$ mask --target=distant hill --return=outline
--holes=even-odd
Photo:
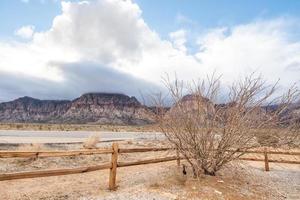
[[[300,102],[298,102],[293,104],[282,114],[283,119],[288,122],[289,121],[292,119],[297,121],[300,122]]]
[[[8,102],[0,103],[0,122],[19,122],[42,123],[84,123],[107,124],[130,125],[139,125],[153,123],[154,121],[154,113],[147,107],[143,105],[134,97],[130,97],[124,94],[108,93],[87,93],[71,101],[47,100],[41,100],[29,97],[24,97]]]
[[[132,125],[141,125],[155,123],[155,114],[157,111],[157,107],[148,107],[142,104],[134,97],[130,97],[124,94],[110,93],[87,93],[71,101],[67,100],[41,100],[29,97],[24,97],[8,102],[0,103],[0,122],[15,123],[20,123],[24,122],[33,123],[59,123],[82,124],[86,123],[99,124]],[[296,119],[300,120],[300,102],[292,105],[281,116],[284,121],[290,121],[290,119]],[[193,112],[197,107],[194,102],[200,97],[193,95],[186,95],[178,103],[187,108],[185,112]],[[221,108],[225,109],[232,104],[214,104],[207,99],[201,97],[200,99],[207,109]],[[175,114],[178,106],[176,104],[171,107],[163,108],[167,115]],[[270,112],[275,111],[278,107],[278,105],[271,105],[273,106],[262,107],[262,111]]]
[[[186,113],[188,115],[193,113],[193,112],[197,114],[202,112],[208,117],[210,116],[209,113],[215,111],[217,108],[219,115],[223,115],[223,118],[226,118],[227,113],[227,109],[233,106],[235,106],[235,102],[223,103],[215,104],[208,99],[204,97],[197,95],[193,94],[189,94],[184,96],[166,112],[166,116],[171,116],[172,114],[176,118],[179,112],[182,114]],[[285,111],[281,113],[280,118],[282,124],[288,124],[296,121],[300,123],[300,102],[297,102],[290,105]],[[259,109],[253,110],[251,117],[253,121],[257,121],[258,124],[261,119],[265,118],[270,116],[270,114],[280,108],[281,105],[273,104],[274,105],[263,106]],[[199,110],[199,106],[202,108]]]

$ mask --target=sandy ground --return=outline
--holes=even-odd
[[[175,160],[170,162],[137,166],[118,168],[117,177],[118,190],[112,192],[108,190],[108,180],[109,170],[105,170],[80,174],[51,177],[6,181],[0,182],[0,199],[14,200],[51,199],[61,199],[100,200],[104,199],[111,200],[133,200],[138,199],[145,200],[198,199],[243,199],[247,200],[254,199],[300,199],[300,165],[279,164],[271,163],[269,172],[263,172],[264,163],[260,162],[236,162],[227,166],[214,177],[208,176],[203,176],[198,179],[192,179],[189,167],[187,176],[183,175],[180,168],[177,167]],[[6,172],[42,169],[47,169],[67,167],[74,167],[92,165],[106,162],[110,160],[110,155],[94,155],[92,156],[85,156],[58,158],[47,158],[34,160],[30,159],[0,159],[0,173]],[[162,157],[173,154],[170,152],[151,152],[147,153],[121,154],[120,161],[136,160],[157,157]],[[135,142],[123,142],[119,145],[128,147],[149,146],[153,146],[155,141],[145,143],[145,142],[133,141]],[[101,145],[109,147],[109,143]],[[75,146],[71,146],[72,149],[79,148]]]

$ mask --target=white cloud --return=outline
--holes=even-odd
[[[31,36],[33,36],[35,27],[31,25],[26,25],[28,26],[23,26],[17,30],[15,31],[15,35],[19,36],[25,39],[29,39],[33,37]]]
[[[188,54],[186,45],[187,39],[187,30],[181,29],[170,34],[170,40],[162,40],[157,33],[146,24],[141,15],[142,12],[138,5],[128,0],[99,0],[91,2],[62,2],[62,13],[54,18],[51,28],[44,32],[35,32],[31,41],[25,43],[15,42],[0,43],[0,80],[1,74],[10,74],[15,77],[22,76],[22,89],[16,78],[10,83],[6,82],[6,87],[0,86],[1,94],[9,93],[12,98],[11,92],[15,91],[14,96],[20,96],[27,92],[24,88],[24,83],[33,83],[23,79],[39,80],[30,85],[30,94],[37,97],[52,94],[58,98],[67,95],[73,97],[83,92],[102,90],[120,91],[134,95],[138,94],[138,89],[151,88],[153,84],[161,84],[161,76],[165,73],[177,73],[180,78],[187,80],[198,78],[214,71],[224,75],[224,79],[229,82],[245,74],[254,70],[272,80],[281,77],[286,85],[299,80],[300,47],[298,38],[293,33],[299,29],[299,21],[289,18],[284,18],[253,22],[246,24],[229,27],[217,27],[211,30],[206,30],[198,39],[199,50],[194,54]],[[52,85],[62,85],[53,91]],[[111,77],[111,81],[105,77]],[[115,81],[119,84],[111,84]],[[45,91],[40,90],[45,87]]]
[[[187,52],[187,50],[186,45],[185,47],[187,41],[186,36],[187,38],[186,34],[187,34],[186,30],[182,29],[178,30],[174,32],[171,32],[169,35],[170,38],[173,43],[174,47],[179,50],[183,52]]]
[[[28,3],[30,1],[28,0],[20,0],[24,3]]]
[[[203,67],[209,72],[212,67],[223,74],[225,79],[229,81],[242,75],[256,71],[271,81],[275,81],[280,78],[282,84],[287,85],[300,80],[299,74],[295,73],[295,70],[300,69],[300,57],[298,56],[300,52],[300,39],[293,38],[293,34],[297,34],[297,30],[300,25],[299,21],[286,18],[281,18],[277,19],[264,21],[257,21],[252,23],[231,27],[220,28],[209,31],[198,39],[200,50],[195,56],[201,61]]]

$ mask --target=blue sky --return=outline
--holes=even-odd
[[[294,0],[239,0],[184,0],[162,0],[164,1],[155,0],[151,1],[147,0],[135,0],[141,7],[143,11],[143,17],[153,28],[163,34],[167,33],[182,26],[183,24],[179,22],[178,17],[181,15],[185,17],[193,23],[194,22],[200,29],[211,28],[218,26],[225,26],[246,23],[258,18],[271,18],[288,15],[291,16],[300,16],[300,1]]]
[[[194,29],[200,29],[194,31],[200,31],[207,28],[212,28],[216,26],[224,26],[245,23],[259,18],[271,18],[283,16],[289,16],[300,17],[300,1],[296,0],[220,0],[144,0],[134,0],[141,8],[143,12],[143,18],[154,30],[160,33],[162,37],[166,37],[168,33],[184,26],[188,26]],[[2,39],[14,37],[14,31],[20,27],[27,24],[34,25],[37,31],[48,30],[51,26],[53,18],[61,12],[61,5],[59,0],[30,0],[26,3],[21,0],[2,0],[0,3],[0,35]]]
[[[14,36],[14,31],[23,26],[29,24],[33,25],[39,30],[45,30],[51,27],[52,19],[61,12],[61,7],[59,2],[49,1],[42,2],[38,0],[32,0],[31,2],[25,3],[20,0],[2,0],[0,3],[0,36],[3,40],[3,38],[9,38]]]
[[[165,74],[179,74],[181,79],[188,81],[204,77],[216,71],[221,74],[224,83],[228,84],[254,71],[262,75],[270,83],[280,79],[284,89],[294,83],[300,84],[300,1],[296,0],[164,0],[98,0],[84,1],[78,0],[70,1],[48,0],[0,0],[0,101],[11,100],[24,95],[45,99],[71,99],[86,92],[119,92],[137,96],[143,91],[155,91],[162,88],[161,77]]]

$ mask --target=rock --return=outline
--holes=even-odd
[[[154,113],[147,107],[143,105],[134,97],[130,97],[124,94],[106,93],[87,93],[78,98],[77,98],[72,101],[44,100],[35,99],[30,97],[23,97],[10,102],[0,103],[0,122],[19,122],[42,123],[85,123],[108,124],[131,125],[139,125],[153,123],[154,121]]]

